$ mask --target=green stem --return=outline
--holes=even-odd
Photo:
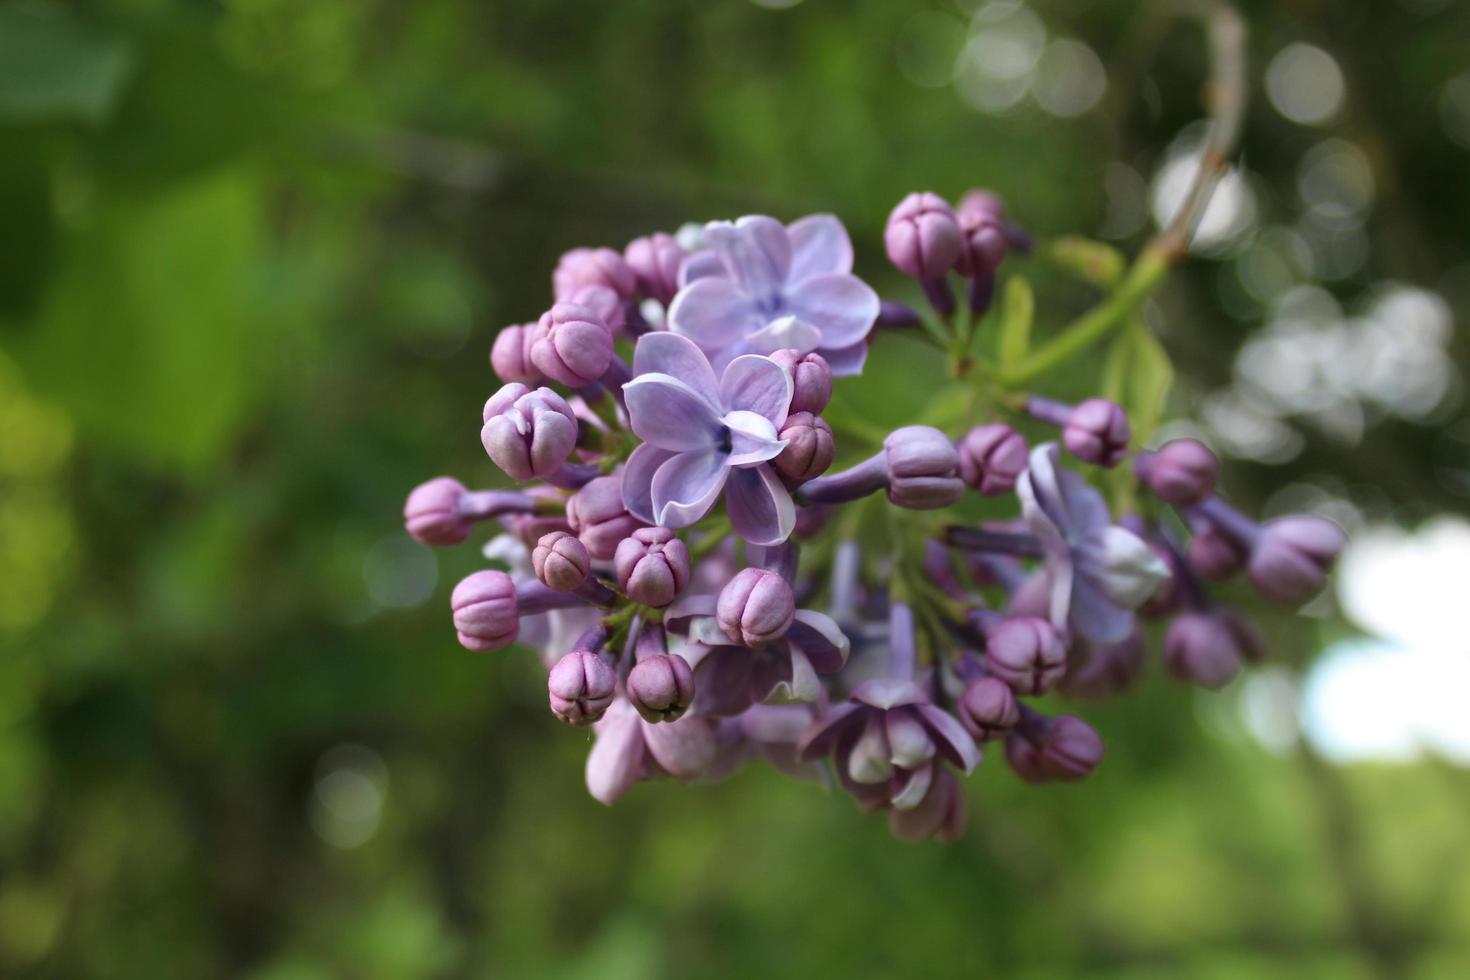
[[[1002,382],[1011,387],[1022,385],[1078,355],[1129,319],[1162,281],[1170,263],[1169,255],[1162,249],[1150,247],[1140,253],[1123,281],[1107,299],[1080,317],[1051,340],[1003,375]]]

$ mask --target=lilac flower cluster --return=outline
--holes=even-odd
[[[1032,247],[995,195],[973,190],[955,209],[935,194],[911,194],[894,209],[883,237],[889,258],[928,297],[928,311],[886,301],[853,273],[853,248],[843,224],[828,214],[784,224],[763,215],[635,240],[624,249],[573,249],[553,272],[554,304],[536,322],[504,328],[495,340],[490,361],[504,384],[483,406],[481,439],[489,458],[522,489],[473,491],[445,476],[416,487],[404,507],[407,531],[426,545],[458,545],[489,520],[504,529],[485,549],[504,568],[476,571],[453,589],[452,620],[462,646],[481,652],[519,643],[542,647],[550,710],[560,721],[596,732],[585,775],[592,796],[611,804],[640,779],[717,779],[758,756],[791,775],[836,783],[865,810],[884,810],[899,838],[954,840],[966,820],[961,779],[980,763],[982,743],[1000,742],[1007,764],[1027,782],[1083,779],[1102,761],[1102,739],[1083,719],[1036,706],[1046,696],[1097,696],[1121,690],[1138,674],[1146,649],[1138,617],[1165,618],[1163,659],[1172,676],[1214,689],[1264,652],[1244,616],[1214,601],[1205,583],[1243,571],[1263,598],[1295,605],[1318,593],[1344,537],[1334,524],[1304,515],[1258,525],[1216,495],[1217,459],[1200,443],[1184,439],[1132,454],[1135,510],[1115,518],[1102,494],[1062,459],[1111,470],[1133,451],[1129,417],[1117,403],[1095,397],[1074,405],[1010,391],[962,433],[909,424],[867,444],[826,419],[835,379],[861,374],[874,339],[925,324],[985,324],[1001,262]],[[966,524],[947,510],[971,495],[1015,500],[1013,519]],[[1032,446],[1021,430],[1050,426],[1059,438]],[[965,308],[956,301],[951,274],[964,280]]]

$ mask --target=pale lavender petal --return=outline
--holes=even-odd
[[[1071,588],[1070,602],[1064,622],[1071,632],[1082,639],[1098,645],[1109,645],[1120,642],[1131,632],[1134,621],[1133,613],[1113,602],[1089,580],[1078,577]]]
[[[623,468],[621,484],[624,505],[632,515],[649,524],[656,523],[656,514],[653,504],[651,487],[654,476],[659,467],[675,456],[673,452],[645,443],[635,448]]]
[[[651,484],[651,495],[657,524],[664,527],[679,528],[694,524],[708,512],[726,485],[727,474],[734,472],[727,467],[724,454],[716,452],[677,454],[662,464],[656,472]]]
[[[931,704],[921,704],[913,706],[935,737],[938,749],[951,763],[962,768],[968,774],[980,762],[981,754],[979,747],[957,719],[945,711]]]
[[[832,673],[842,669],[846,662],[850,651],[850,643],[848,638],[832,618],[822,613],[810,610],[797,610],[787,634],[788,641],[801,649],[818,673]]]
[[[668,309],[668,328],[676,334],[688,337],[708,351],[717,351],[734,343],[763,326],[765,321],[751,298],[739,284],[728,278],[711,277],[695,280],[677,294]]]
[[[726,506],[734,530],[748,543],[760,545],[774,545],[785,541],[795,528],[795,507],[789,493],[769,465],[761,464],[753,467],[730,469],[726,493]]]
[[[727,411],[745,411],[752,412],[768,420],[778,429],[785,422],[793,393],[793,382],[788,372],[779,364],[767,357],[756,355],[746,355],[736,358],[725,368],[720,384],[720,398]]]
[[[677,284],[682,288],[699,279],[714,277],[726,277],[726,270],[719,258],[712,250],[706,249],[689,256],[680,267]]]
[[[869,345],[865,340],[846,347],[838,348],[819,347],[817,351],[827,362],[834,377],[847,377],[861,374],[869,352]]]
[[[830,214],[813,214],[800,219],[786,226],[792,250],[791,268],[787,278],[788,283],[797,284],[815,276],[830,274],[846,274],[851,272],[853,261],[853,248],[848,234],[839,219]]]
[[[718,412],[718,379],[703,350],[690,338],[665,331],[653,331],[640,338],[635,349],[632,368],[634,375],[663,374],[675,378],[688,386],[707,401]]]
[[[944,779],[932,779],[928,791],[917,806],[906,809],[893,809],[890,813],[890,829],[900,839],[913,843],[925,841],[941,831],[948,817],[951,800],[950,792],[957,791],[946,787]]]
[[[778,294],[787,281],[792,258],[791,244],[785,227],[771,217],[756,215],[743,217],[734,222],[710,222],[705,229],[705,240],[720,258],[730,276],[755,300]]]
[[[798,744],[800,758],[808,761],[822,757],[830,752],[845,732],[862,722],[868,706],[849,701],[828,709],[820,720],[807,729]]]
[[[892,796],[890,803],[894,809],[900,811],[911,810],[918,806],[928,792],[934,773],[934,766],[932,762],[927,762],[911,771],[901,775],[896,780],[899,784],[897,792]]]
[[[686,384],[668,375],[653,373],[639,375],[623,386],[631,429],[645,442],[676,452],[713,450],[720,443],[722,424],[709,402]]]
[[[793,683],[793,663],[784,646],[772,645],[760,650],[752,652],[752,663],[749,687],[749,691],[752,702],[763,701],[782,688],[782,693],[791,690]]]
[[[753,350],[763,354],[770,354],[780,350],[795,349],[803,353],[808,353],[818,348],[823,340],[821,331],[797,317],[788,315],[775,318],[763,327],[745,338],[746,342]]]
[[[864,340],[873,327],[879,311],[878,295],[863,281],[851,275],[826,275],[809,279],[786,291],[785,300],[786,310],[820,330],[823,348],[843,348]]]
[[[755,705],[737,718],[744,736],[763,743],[781,743],[795,746],[810,727],[813,716],[813,709],[802,705]]]
[[[911,708],[900,708],[885,712],[886,731],[891,751],[890,759],[896,767],[911,769],[935,756],[936,746],[923,724]]]
[[[894,678],[878,678],[860,683],[852,692],[852,699],[876,708],[889,709],[904,705],[920,704],[928,701],[928,697],[918,685],[910,680]]]
[[[1141,538],[1127,529],[1114,525],[1108,525],[1087,534],[1073,546],[1073,560],[1079,577],[1087,578],[1109,598],[1126,609],[1136,609],[1151,597],[1169,574],[1168,567]]]
[[[623,795],[637,779],[644,761],[644,742],[640,727],[640,719],[630,704],[621,699],[614,702],[597,726],[597,738],[587,760],[585,777],[589,793],[600,802],[610,805]]]
[[[811,663],[801,650],[788,645],[790,670],[790,679],[784,683],[785,688],[782,692],[787,700],[808,703],[816,701],[821,694],[822,688]]]
[[[846,761],[847,776],[856,783],[863,784],[883,783],[890,779],[893,773],[893,766],[890,760],[891,752],[888,742],[882,713],[875,713],[869,716],[862,732],[850,751]]]
[[[699,776],[714,762],[718,748],[714,726],[709,718],[687,715],[675,721],[652,724],[639,720],[642,736],[648,752],[661,768],[676,778],[689,779]]]
[[[779,439],[777,429],[769,420],[754,412],[746,411],[737,411],[726,414],[722,420],[729,433],[729,443],[727,465],[735,467],[748,467],[774,458],[786,447],[786,441]]]

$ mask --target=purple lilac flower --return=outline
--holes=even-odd
[[[757,545],[784,542],[795,526],[795,508],[790,495],[769,463],[786,447],[778,433],[786,418],[792,392],[791,376],[767,356],[743,355],[728,362],[718,382],[704,352],[687,338],[671,333],[653,333],[640,338],[634,356],[634,378],[623,387],[632,431],[645,441],[630,456],[623,475],[623,497],[630,513],[650,523],[673,528],[688,527],[708,513],[723,492],[732,526],[742,538]]]
[[[586,763],[586,782],[590,795],[609,806],[627,792],[636,780],[666,777],[687,780],[701,777],[715,760],[718,747],[714,722],[708,718],[688,715],[671,722],[650,722],[643,720],[627,698],[617,697],[594,727],[596,739]]]
[[[1101,644],[1120,642],[1132,628],[1133,610],[1147,600],[1169,573],[1167,567],[1136,534],[1114,524],[1102,496],[1075,474],[1060,467],[1055,443],[1047,443],[1032,450],[1030,467],[1017,484],[1026,521],[1041,544],[1051,584],[1050,619],[1060,627],[1065,626],[1082,639]]]
[[[712,222],[705,227],[703,237],[709,252],[692,256],[681,273],[687,283],[673,299],[668,312],[669,329],[695,340],[719,367],[746,353],[770,354],[788,348],[821,354],[836,377],[860,373],[867,354],[866,339],[879,313],[879,297],[866,283],[851,274],[853,252],[845,227],[832,215],[812,215],[785,226],[766,216],[746,216],[734,222]]]

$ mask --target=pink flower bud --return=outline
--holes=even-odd
[[[598,285],[612,289],[621,299],[633,295],[636,284],[634,273],[619,253],[609,248],[578,248],[563,253],[553,273],[553,294],[559,302],[581,286]]]
[[[1008,619],[992,630],[987,638],[986,662],[991,674],[1010,685],[1017,694],[1038,695],[1052,689],[1061,679],[1066,669],[1066,648],[1056,630],[1048,621],[1038,618],[1025,617]]]
[[[657,654],[642,660],[634,666],[627,679],[628,699],[644,720],[653,723],[673,721],[682,716],[693,700],[695,691],[692,672],[686,661],[678,655]]]
[[[624,328],[626,315],[622,299],[609,287],[598,285],[585,285],[573,290],[563,302],[585,307],[595,312],[597,320],[607,326],[610,333],[617,334]]]
[[[955,503],[964,493],[964,484],[958,474],[959,459],[955,448],[942,432],[929,426],[905,426],[889,434],[883,443],[888,473],[888,497],[895,505],[912,509],[938,509]]]
[[[577,420],[567,402],[553,390],[544,387],[531,390],[521,383],[509,383],[486,402],[483,412],[482,442],[490,458],[510,477],[517,480],[543,478],[555,472],[568,458],[575,448],[578,431]]]
[[[792,413],[804,412],[819,415],[829,402],[832,394],[832,374],[826,359],[814,352],[803,354],[791,347],[770,354],[771,359],[786,369],[793,381],[793,396],[788,410]]]
[[[418,486],[409,494],[404,507],[405,527],[409,534],[422,543],[437,546],[448,546],[462,543],[468,536],[474,525],[459,509],[460,502],[467,491],[462,484],[450,477],[439,477]]]
[[[1215,613],[1186,612],[1177,617],[1170,625],[1164,640],[1164,658],[1167,669],[1178,680],[1191,682],[1210,689],[1218,689],[1224,686],[1240,672],[1243,658],[1260,656],[1260,642],[1248,625],[1232,614],[1223,611]]]
[[[565,531],[555,530],[543,535],[532,550],[531,559],[536,577],[549,588],[558,592],[574,592],[584,583],[590,571],[591,559],[587,549],[578,538]]]
[[[643,605],[661,607],[668,605],[687,587],[690,574],[690,558],[685,544],[669,529],[661,527],[643,527],[634,531],[617,545],[614,560],[614,567],[621,588],[632,600]]]
[[[945,276],[954,266],[961,253],[962,243],[961,232],[953,209],[937,194],[924,192],[908,194],[890,214],[884,233],[885,249],[894,265],[907,275],[921,279],[936,279]]]
[[[461,580],[450,595],[453,620],[461,645],[472,651],[487,651],[501,648],[515,641],[519,633],[519,624],[515,585],[508,574],[494,570],[481,570]]]
[[[791,414],[781,428],[779,437],[788,443],[773,463],[781,473],[793,480],[802,481],[809,480],[821,475],[830,467],[835,456],[835,445],[832,431],[826,420],[804,411]]]
[[[1014,771],[1024,780],[1035,783],[1057,780],[1071,782],[1086,778],[1102,760],[1103,744],[1099,735],[1085,722],[1073,716],[1060,716],[1055,718],[1038,718],[1034,724],[1028,721],[1007,737],[1005,744],[1006,759]]]
[[[613,352],[612,334],[607,324],[589,307],[567,302],[559,302],[538,321],[530,346],[530,355],[535,366],[551,379],[574,388],[584,387],[598,380],[608,370]]]
[[[969,683],[956,706],[959,719],[972,736],[981,741],[990,740],[1003,736],[1020,721],[1019,707],[1009,684],[996,677],[981,677]]]
[[[678,291],[678,272],[687,254],[672,236],[662,233],[656,233],[649,236],[635,239],[624,250],[625,262],[635,275],[638,291],[645,296],[667,305]]]
[[[1248,574],[1253,584],[1263,596],[1279,602],[1296,604],[1304,602],[1318,594],[1325,585],[1327,574],[1346,541],[1342,528],[1328,519],[1309,515],[1298,515],[1265,523],[1249,559]]]
[[[982,495],[993,496],[1011,492],[1020,476],[1026,470],[1028,463],[1028,446],[1023,436],[1010,426],[1002,422],[975,427],[969,431],[958,446],[959,473],[964,482]]]
[[[1139,476],[1154,494],[1167,503],[1181,507],[1194,505],[1214,492],[1218,474],[1218,461],[1214,453],[1196,439],[1180,439],[1167,442],[1158,450],[1141,458],[1139,462]]]
[[[567,500],[567,521],[595,560],[613,560],[619,542],[644,525],[627,511],[623,501],[620,475],[594,478]]]
[[[1242,568],[1248,556],[1231,538],[1222,533],[1207,521],[1194,521],[1192,525],[1193,533],[1186,549],[1186,559],[1194,572],[1204,579],[1215,581],[1227,580]]]
[[[957,271],[968,277],[992,277],[1008,253],[1004,230],[999,222],[984,219],[968,221],[961,217],[962,248],[956,263]]]
[[[1069,452],[1082,461],[1107,467],[1115,466],[1126,455],[1131,432],[1126,413],[1115,403],[1105,399],[1093,398],[1080,403],[1070,412],[1063,427],[1062,440]]]
[[[749,567],[739,571],[721,591],[717,600],[716,615],[718,625],[733,642],[749,647],[759,647],[784,636],[794,619],[795,603],[792,588],[783,577],[765,569]]]
[[[516,382],[528,385],[538,385],[544,378],[532,362],[530,354],[530,345],[537,324],[508,325],[501,329],[495,338],[490,355],[492,369],[503,382]]]
[[[562,721],[573,726],[585,726],[599,720],[614,700],[616,684],[616,674],[612,666],[600,655],[586,651],[573,651],[560,658],[548,673],[548,698],[551,711]]]

